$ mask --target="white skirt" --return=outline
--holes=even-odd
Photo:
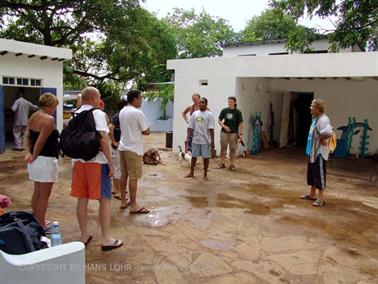
[[[29,179],[35,182],[53,182],[53,183],[58,181],[58,160],[54,157],[52,157],[38,156],[36,160],[26,166],[28,167]]]

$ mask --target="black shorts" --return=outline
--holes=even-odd
[[[307,181],[308,185],[313,186],[318,189],[320,190],[324,190],[326,186],[326,162],[321,155],[319,155],[314,163],[310,163],[310,159],[308,162],[307,177]]]

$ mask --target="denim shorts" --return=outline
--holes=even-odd
[[[192,157],[198,157],[202,156],[204,158],[210,158],[211,156],[210,145],[208,144],[200,144],[192,143]]]

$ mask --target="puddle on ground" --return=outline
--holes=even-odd
[[[186,199],[190,202],[193,207],[198,208],[204,208],[209,206],[209,202],[206,196],[186,196]]]
[[[24,162],[21,158],[17,158],[17,159],[5,161],[1,161],[0,164],[0,174],[10,174],[14,173],[20,169],[24,170],[27,166],[26,162]]]
[[[146,227],[163,227],[169,224],[174,223],[182,219],[185,213],[183,208],[175,207],[164,207],[156,209],[151,209],[150,214],[130,214],[131,219],[132,223]]]
[[[361,248],[369,255],[376,257],[378,252],[378,242],[374,239],[365,236],[365,232],[369,232],[377,223],[377,210],[366,206],[359,202],[334,199],[330,199],[326,206],[322,208],[315,208],[316,212],[313,216],[285,215],[280,220],[285,223],[292,225],[300,225],[311,229],[320,231],[338,241],[345,242],[345,241],[350,242]],[[358,252],[354,250],[350,250],[346,252],[353,256],[358,256]],[[339,221],[342,215],[342,222]],[[359,208],[364,210],[355,210]],[[339,220],[336,224],[335,220]]]
[[[270,213],[271,209],[269,206],[261,202],[257,202],[252,200],[247,200],[234,197],[230,196],[226,194],[216,194],[215,197],[201,196],[186,196],[186,199],[188,199],[192,206],[196,208],[202,208],[209,207],[209,204],[215,204],[214,207],[219,208],[232,208],[245,209],[246,213],[253,214],[262,215],[266,215]],[[216,200],[211,200],[214,198]]]
[[[233,249],[234,245],[234,243],[229,241],[221,240],[202,240],[201,243],[203,245],[214,250],[229,251]]]

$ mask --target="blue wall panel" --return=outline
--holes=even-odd
[[[5,134],[5,129],[4,110],[4,90],[3,86],[0,85],[0,153],[3,153],[5,150],[5,142],[6,144],[5,138],[6,132]]]

